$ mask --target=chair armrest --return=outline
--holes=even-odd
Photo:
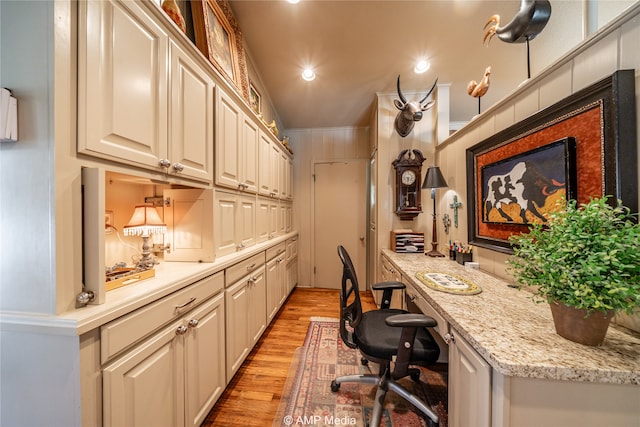
[[[371,285],[372,290],[399,289],[404,289],[407,287],[402,282],[394,281],[389,281],[385,282],[381,282]]]
[[[423,314],[408,313],[406,314],[399,314],[390,316],[385,319],[386,325],[394,327],[433,327],[437,326],[436,320],[430,317]]]

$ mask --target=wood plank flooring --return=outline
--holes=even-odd
[[[292,293],[227,387],[223,394],[208,415],[201,427],[215,427],[252,426],[261,427],[270,426],[276,413],[283,388],[295,350],[303,344],[311,316],[339,318],[339,291],[313,288],[296,288]],[[371,292],[365,292],[361,297],[364,312],[373,309],[375,305]]]

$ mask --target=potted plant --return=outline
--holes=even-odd
[[[592,198],[589,202],[580,205],[574,200],[567,201],[565,210],[550,214],[548,222],[531,224],[530,232],[511,236],[509,240],[514,249],[514,256],[507,261],[519,287],[533,287],[535,302],[549,302],[557,333],[567,339],[589,345],[599,345],[603,341],[611,319],[616,312],[631,312],[633,308],[640,305],[640,252],[637,247],[640,240],[640,227],[628,208],[622,206],[620,202],[613,206],[609,203],[610,195],[600,198]],[[583,322],[597,324],[595,326],[582,327]]]

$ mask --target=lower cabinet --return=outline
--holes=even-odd
[[[402,280],[401,273],[394,268],[386,257],[382,256],[381,259],[381,273],[382,281],[396,281],[401,282]],[[404,298],[405,290],[395,290],[392,294],[391,307],[392,308],[404,309]],[[373,291],[374,296],[374,300],[379,307],[382,302],[382,291]]]
[[[251,350],[266,328],[266,280],[264,263],[255,269],[249,274],[235,282],[225,290],[225,294],[227,313],[226,319],[227,323],[227,338],[226,351],[227,363],[226,370],[228,383],[238,370]]]
[[[449,427],[464,427],[468,426],[487,427],[491,425],[491,400],[492,386],[491,382],[492,368],[453,327],[447,337],[449,344],[448,412],[449,416]]]
[[[225,333],[224,310],[224,294],[220,293],[202,304],[178,320],[171,323],[103,369],[103,409],[105,426],[199,426],[225,387],[224,352]]]
[[[275,316],[288,295],[290,290],[287,288],[286,273],[286,244],[282,243],[268,250],[267,251],[267,262],[266,266],[267,282],[267,319],[270,323]]]

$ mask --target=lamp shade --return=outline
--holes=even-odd
[[[438,166],[432,166],[428,168],[424,182],[421,189],[429,189],[447,187],[447,184]]]
[[[141,235],[160,234],[166,232],[166,224],[163,223],[155,207],[150,205],[137,205],[128,224],[123,227],[125,236]]]

